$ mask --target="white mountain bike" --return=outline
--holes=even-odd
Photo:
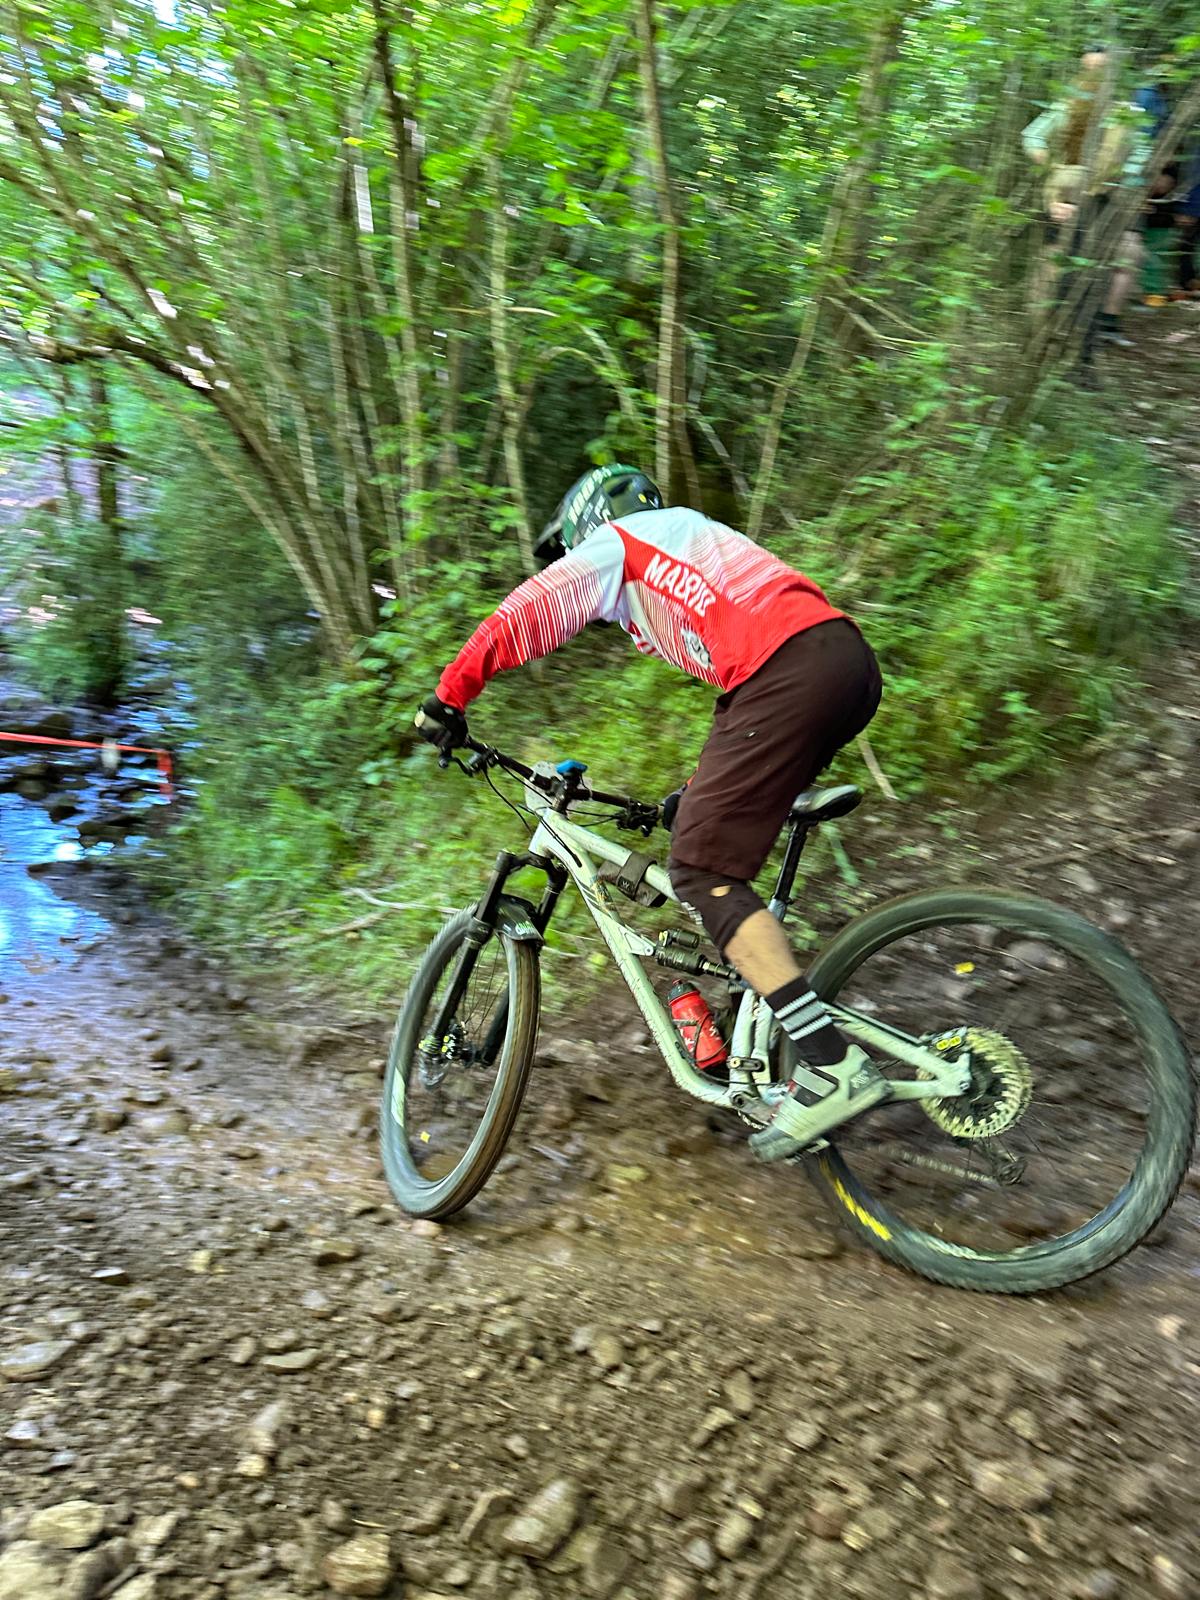
[[[841,1031],[867,1049],[893,1082],[889,1101],[796,1157],[853,1232],[882,1255],[933,1280],[982,1291],[1033,1292],[1073,1282],[1120,1259],[1151,1231],[1169,1206],[1187,1170],[1195,1130],[1196,1094],[1180,1033],[1149,981],[1118,942],[1079,916],[1035,898],[980,888],[955,887],[912,894],[873,908],[850,922],[812,962],[809,978]],[[397,1019],[383,1091],[381,1127],[385,1173],[399,1205],[413,1215],[445,1219],[466,1205],[489,1178],[512,1131],[533,1062],[540,1006],[539,961],[547,926],[568,883],[579,890],[678,1087],[698,1100],[761,1127],[787,1083],[791,1047],[766,1006],[706,945],[695,921],[647,936],[621,920],[614,895],[652,909],[676,900],[665,872],[642,852],[629,850],[585,824],[605,821],[649,836],[660,807],[591,788],[578,761],[534,768],[471,739],[455,764],[472,776],[500,770],[522,781],[532,835],[525,852],[501,851],[482,898],[447,921],[421,960]],[[727,1060],[719,1072],[698,1070],[642,962],[727,987]],[[845,786],[810,791],[795,802],[770,911],[786,921],[801,852],[814,828],[857,807],[861,791]],[[532,867],[546,879],[538,904],[508,892],[511,877]]]

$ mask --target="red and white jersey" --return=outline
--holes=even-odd
[[[747,680],[790,636],[840,615],[814,583],[745,536],[690,509],[669,508],[640,512],[597,527],[572,551],[517,588],[477,630],[442,675],[436,693],[442,701],[463,711],[495,674],[546,655],[594,621],[618,622],[642,653],[655,655],[725,692]]]

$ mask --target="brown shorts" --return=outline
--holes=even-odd
[[[669,861],[742,880],[753,879],[769,855],[794,801],[841,748],[868,725],[878,707],[883,689],[876,657],[856,627],[846,619],[821,623],[788,639],[748,680],[716,701],[713,729],[702,751],[697,771],[680,800]]]

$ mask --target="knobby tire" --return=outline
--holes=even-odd
[[[926,1278],[958,1288],[988,1292],[1033,1293],[1067,1285],[1101,1271],[1122,1258],[1153,1230],[1173,1201],[1188,1169],[1196,1128],[1196,1089],[1181,1033],[1149,980],[1120,943],[1076,914],[1028,896],[985,890],[956,889],[912,894],[879,906],[850,923],[819,955],[811,970],[812,988],[825,999],[833,1000],[863,961],[897,939],[937,926],[984,924],[1051,940],[1072,954],[1111,990],[1136,1030],[1151,1095],[1145,1141],[1130,1180],[1109,1207],[1067,1234],[1000,1252],[971,1250],[907,1225],[864,1187],[834,1142],[806,1160],[807,1171],[826,1200],[858,1238],[886,1258]]]
[[[508,1023],[489,1102],[470,1145],[457,1165],[437,1181],[424,1180],[409,1151],[404,1115],[408,1105],[406,1093],[397,1098],[397,1073],[406,1089],[426,1011],[448,966],[453,962],[474,919],[474,911],[464,910],[451,918],[427,947],[399,1012],[391,1044],[383,1088],[380,1124],[382,1157],[386,1179],[399,1206],[412,1216],[445,1219],[465,1207],[486,1183],[504,1151],[521,1105],[536,1045],[540,1004],[540,977],[537,944],[513,939],[498,930],[490,936],[501,941],[507,965]]]

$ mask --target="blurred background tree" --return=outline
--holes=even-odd
[[[864,622],[885,659],[891,689],[878,747],[902,788],[952,768],[995,777],[1077,745],[1110,721],[1134,681],[1139,650],[1176,612],[1182,570],[1167,499],[1109,414],[1065,385],[1080,317],[1048,330],[1029,293],[1042,230],[1039,173],[1021,152],[1020,130],[1074,76],[1081,50],[1102,37],[1124,98],[1160,59],[1177,107],[1157,159],[1187,139],[1197,111],[1197,38],[1189,6],[978,0],[952,7],[847,0],[665,5],[652,0],[413,0],[154,0],[0,4],[0,327],[10,483],[55,461],[60,490],[31,523],[22,499],[4,558],[19,642],[47,684],[112,700],[127,668],[126,608],[151,606],[173,641],[175,670],[196,688],[211,784],[229,784],[228,827],[297,758],[322,766],[308,797],[353,832],[375,786],[414,779],[390,734],[468,630],[531,566],[533,532],[571,479],[597,459],[643,460],[683,498],[762,539],[821,580]],[[704,697],[621,657],[621,736],[597,710],[596,682],[614,683],[617,644],[581,640],[546,677],[491,696],[497,725],[562,723],[654,784],[687,762]],[[216,874],[236,877],[242,846],[201,818]],[[55,570],[53,629],[26,612]],[[253,727],[253,779],[228,747]]]

